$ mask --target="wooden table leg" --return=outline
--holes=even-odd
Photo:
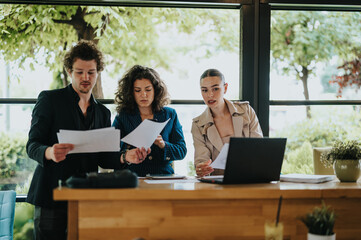
[[[77,240],[78,238],[78,201],[69,201],[68,204],[68,240]]]

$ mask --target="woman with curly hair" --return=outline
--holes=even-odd
[[[121,161],[124,167],[129,169],[134,172],[139,176],[145,176],[148,174],[173,174],[174,170],[171,163],[175,160],[180,160],[184,158],[186,154],[186,146],[181,126],[178,120],[177,114],[175,110],[166,106],[170,101],[165,83],[161,79],[159,75],[154,69],[138,65],[134,65],[119,81],[115,99],[117,114],[113,123],[113,126],[121,131],[121,138],[127,135],[135,129],[144,119],[150,119],[159,122],[164,122],[169,119],[169,121],[160,134],[149,149],[138,149],[121,141]]]

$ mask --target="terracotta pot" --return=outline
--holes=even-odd
[[[356,182],[360,176],[361,171],[360,164],[360,160],[336,160],[334,163],[334,170],[337,177],[341,182]]]
[[[333,235],[319,235],[308,233],[307,238],[307,240],[336,240],[336,236],[335,232]]]

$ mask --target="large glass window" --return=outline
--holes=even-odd
[[[161,73],[161,77],[167,82],[172,99],[200,99],[197,80],[203,71],[208,68],[219,68],[232,83],[233,88],[230,93],[233,97],[239,97],[239,11],[228,9],[196,9],[113,7],[70,6],[24,5],[0,5],[3,17],[0,21],[2,33],[0,40],[3,45],[0,49],[3,71],[11,77],[8,96],[13,98],[26,97],[36,97],[40,90],[60,87],[70,81],[62,70],[62,59],[66,50],[80,38],[97,40],[100,49],[105,53],[107,66],[101,79],[104,98],[113,98],[117,82],[124,72],[135,64],[139,64],[153,67]],[[79,23],[83,29],[78,29],[74,22],[76,18],[80,18]],[[45,15],[39,16],[39,11]]]
[[[292,172],[313,173],[312,148],[329,146],[337,139],[361,139],[360,105],[341,105],[343,100],[361,100],[361,95],[357,91],[360,86],[357,79],[361,69],[357,65],[361,51],[361,33],[357,26],[361,19],[361,14],[357,12],[315,11],[295,11],[273,10],[271,14],[271,61],[270,84],[270,100],[278,103],[270,107],[270,136],[282,136],[288,138],[286,156],[282,171],[286,173]],[[311,104],[304,105],[296,103],[299,101],[304,101]],[[325,105],[328,101],[333,101],[332,105]],[[281,101],[285,101],[284,106]]]
[[[1,177],[0,182],[1,189],[14,188],[20,193],[27,193],[27,188],[36,164],[26,156],[25,147],[31,120],[31,114],[35,100],[42,90],[61,88],[70,82],[62,67],[62,61],[64,54],[79,38],[94,39],[105,55],[106,67],[101,75],[102,91],[96,95],[100,98],[113,99],[117,87],[117,83],[126,70],[135,64],[145,65],[156,69],[167,84],[172,100],[201,100],[199,78],[203,71],[209,68],[216,68],[224,73],[230,86],[227,96],[230,99],[237,99],[239,95],[239,74],[240,12],[235,9],[220,9],[136,7],[113,7],[32,5],[2,4],[0,8],[0,32],[0,98],[14,98],[18,99],[20,104],[0,104]],[[177,110],[183,129],[188,149],[187,159],[175,162],[175,171],[180,174],[192,174],[193,152],[192,138],[190,132],[192,119],[201,113],[205,107],[204,105],[171,105]],[[112,110],[112,121],[115,116],[115,106],[109,103],[107,107]],[[20,101],[25,98],[35,99],[30,105]],[[78,21],[82,28],[76,28],[72,21]]]

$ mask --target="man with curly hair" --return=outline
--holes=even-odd
[[[87,41],[80,41],[65,55],[64,64],[72,83],[62,89],[44,91],[40,93],[32,114],[31,128],[29,132],[29,137],[26,148],[30,158],[38,162],[31,184],[27,198],[27,202],[35,205],[34,220],[34,231],[35,239],[66,239],[67,219],[67,202],[54,202],[52,195],[53,189],[58,186],[59,182],[63,182],[72,175],[98,171],[98,166],[117,169],[121,167],[120,157],[119,153],[95,153],[67,154],[75,147],[71,144],[58,143],[57,134],[60,129],[73,130],[86,130],[110,127],[110,111],[93,97],[92,90],[96,83],[98,74],[104,69],[103,56],[94,43]]]

